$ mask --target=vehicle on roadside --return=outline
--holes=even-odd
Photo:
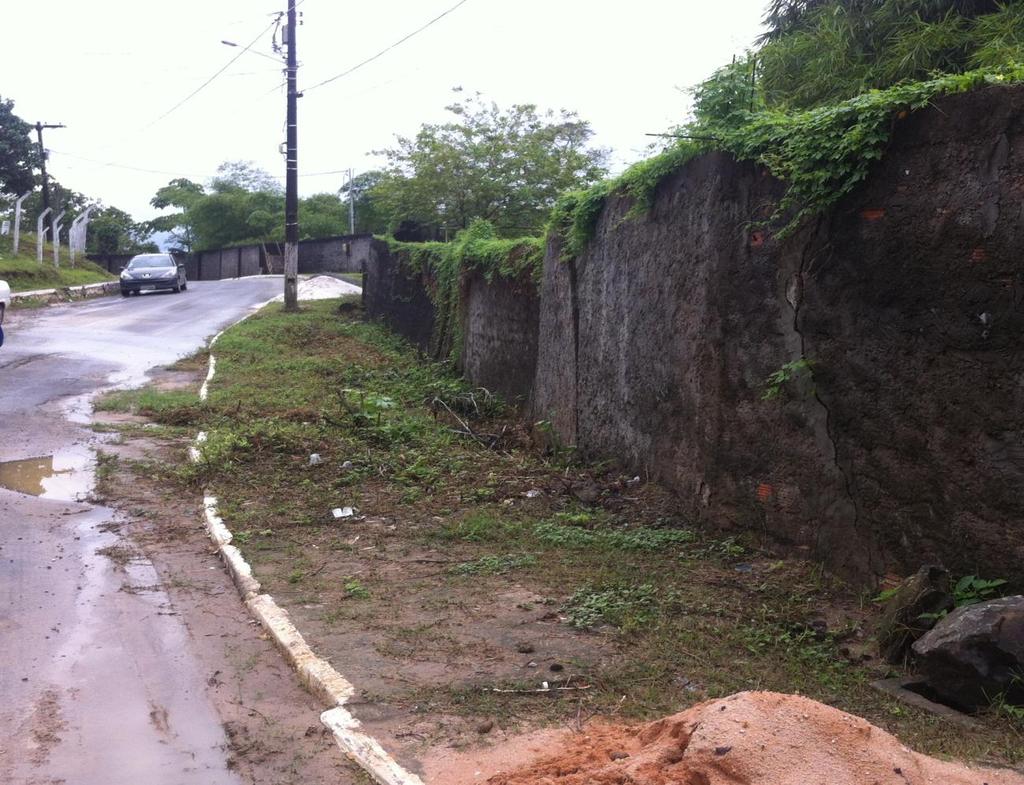
[[[176,293],[187,290],[187,281],[184,265],[176,260],[172,254],[164,253],[160,254],[142,254],[134,256],[120,273],[120,293],[125,297],[133,293],[137,295],[145,291],[170,290]]]
[[[0,279],[0,325],[2,325],[7,308],[10,307],[12,299],[10,287],[6,281]]]
[[[10,288],[6,281],[0,280],[0,347],[4,342],[4,337],[2,327],[6,311],[10,305],[12,300]]]

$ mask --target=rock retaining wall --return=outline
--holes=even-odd
[[[955,572],[1024,579],[1024,283],[1020,239],[1024,234],[1024,88],[995,88],[939,99],[936,106],[897,119],[889,150],[864,184],[830,211],[781,241],[759,227],[784,188],[761,168],[717,152],[694,159],[658,187],[651,211],[632,217],[626,197],[609,198],[591,241],[577,259],[564,262],[558,237],[549,241],[536,312],[536,294],[502,279],[464,278],[462,366],[474,382],[531,401],[531,416],[548,421],[561,440],[594,457],[610,456],[678,491],[681,516],[723,529],[747,530],[820,559],[836,572],[862,580],[938,560]],[[365,296],[368,316],[383,320],[425,349],[441,347],[430,280],[377,245],[377,260],[368,265]],[[766,378],[781,370],[786,378],[775,397],[766,400]],[[538,335],[533,387],[528,382],[534,355],[525,336]]]
[[[1002,88],[946,98],[897,122],[890,149],[866,183],[829,213],[782,242],[751,227],[780,194],[781,185],[755,167],[716,153],[694,160],[660,186],[651,212],[627,220],[628,202],[612,199],[601,217],[595,238],[578,260],[565,264],[552,248],[545,261],[534,413],[589,455],[615,455],[678,490],[684,511],[720,526],[749,529],[811,552],[839,572],[862,578],[938,559],[955,572],[1024,577],[1024,319],[1024,262],[1017,247],[1024,232],[1024,88]],[[768,374],[801,361],[776,399],[764,401]]]

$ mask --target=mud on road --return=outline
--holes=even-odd
[[[123,576],[122,592],[146,592],[150,587],[134,585],[129,578],[134,563],[151,563],[175,613],[180,617],[189,634],[189,648],[205,673],[208,695],[223,726],[227,745],[227,764],[244,782],[262,785],[360,782],[360,776],[337,748],[329,731],[318,721],[323,706],[300,686],[293,672],[259,625],[249,615],[205,532],[200,500],[167,488],[160,478],[173,464],[171,453],[180,450],[180,439],[168,441],[148,435],[139,420],[139,429],[132,438],[106,444],[102,449],[98,491],[104,502],[120,512],[115,531],[123,538],[121,551],[109,554]],[[137,419],[115,414],[99,414],[98,423],[129,429]],[[192,377],[166,374],[155,379],[158,386],[173,387]]]

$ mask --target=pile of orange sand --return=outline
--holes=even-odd
[[[893,736],[862,719],[800,696],[763,692],[744,692],[719,700],[705,702],[679,714],[636,728],[595,724],[580,734],[566,737],[559,753],[487,780],[493,785],[1024,785],[1024,775],[1010,770],[982,769],[937,760],[908,750]]]

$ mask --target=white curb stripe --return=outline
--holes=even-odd
[[[387,785],[422,785],[422,781],[399,766],[379,744],[376,740],[359,731],[360,723],[345,708],[339,707],[321,713],[321,722],[331,730],[338,745],[347,755],[379,783]]]
[[[209,384],[212,380],[214,376],[216,367],[216,360],[215,356],[211,354],[209,358],[208,371],[207,375],[199,391],[199,397],[200,401],[207,401],[209,389]]]
[[[335,706],[319,715],[321,722],[331,731],[338,746],[349,758],[381,785],[423,785],[422,780],[399,765],[374,738],[360,731],[361,723],[343,706],[354,693],[354,687],[327,661],[316,656],[289,618],[287,612],[276,603],[270,595],[260,593],[261,587],[238,548],[231,544],[232,534],[219,514],[217,498],[208,492],[204,494],[204,516],[207,530],[252,616],[260,622],[297,673],[301,682],[322,701]],[[199,432],[189,450],[189,458],[194,464],[203,460],[202,446],[207,440],[207,432]],[[207,400],[210,383],[215,375],[216,359],[211,352],[207,376],[200,390],[200,400]],[[223,330],[210,340],[210,348],[221,337]]]

